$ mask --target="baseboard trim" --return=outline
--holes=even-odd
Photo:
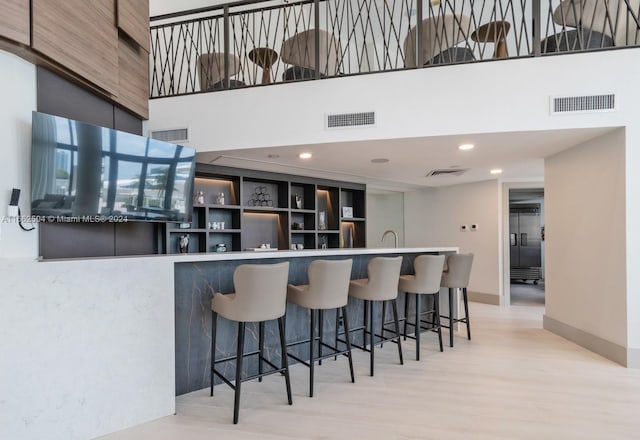
[[[471,301],[488,304],[495,305],[501,305],[501,299],[499,295],[490,294],[488,293],[468,291],[468,300]]]
[[[589,350],[602,356],[610,360],[626,367],[636,368],[640,367],[640,350],[636,349],[629,349],[596,336],[550,317],[545,314],[543,317],[543,328]]]

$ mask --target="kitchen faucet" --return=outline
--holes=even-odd
[[[384,232],[380,241],[383,242],[385,237],[388,233],[391,233],[394,237],[394,247],[397,248],[398,246],[398,235],[395,230],[390,229],[385,231]]]

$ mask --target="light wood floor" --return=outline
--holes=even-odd
[[[216,387],[216,397],[210,398],[206,389],[177,398],[177,414],[105,437],[110,440],[289,439],[593,439],[640,439],[640,370],[626,369],[541,329],[543,307],[500,307],[473,303],[471,307],[473,340],[469,342],[459,333],[454,349],[446,347],[444,354],[436,351],[435,333],[423,338],[422,361],[414,361],[415,346],[409,340],[404,347],[405,366],[398,365],[396,345],[387,344],[377,352],[376,377],[368,377],[368,355],[358,351],[354,357],[357,375],[355,384],[349,383],[346,359],[325,361],[317,370],[315,398],[307,398],[308,370],[300,365],[292,367],[294,406],[286,406],[284,382],[280,376],[269,376],[262,382],[244,382],[239,425],[232,425],[233,392],[224,385]]]

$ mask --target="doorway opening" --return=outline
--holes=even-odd
[[[544,306],[545,299],[544,266],[545,257],[544,250],[544,188],[511,188],[509,192],[509,248],[510,270],[510,305]]]

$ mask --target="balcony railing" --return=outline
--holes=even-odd
[[[219,6],[154,17],[151,29],[151,98],[164,97],[268,84],[461,63],[637,46],[640,42],[640,0],[430,0],[337,0],[267,1],[247,0]]]

